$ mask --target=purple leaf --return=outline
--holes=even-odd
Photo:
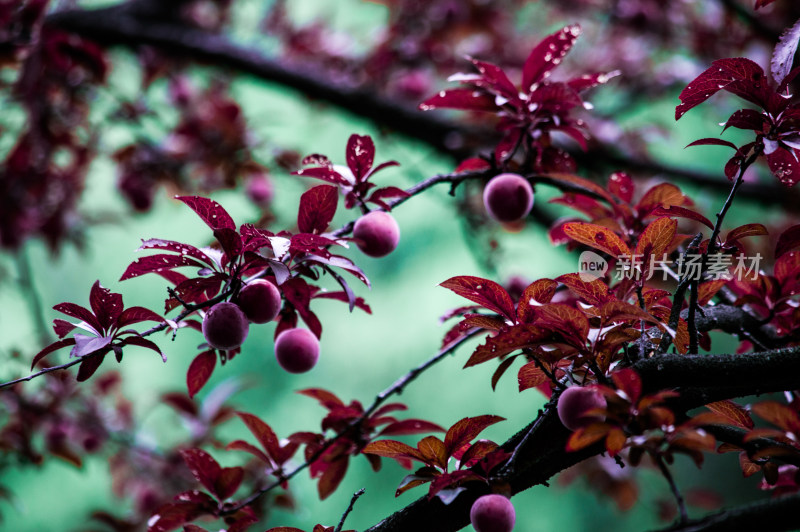
[[[184,203],[188,206],[213,230],[225,228],[235,230],[236,226],[232,218],[218,202],[203,197],[195,196],[177,196],[176,198]]]
[[[208,381],[212,374],[216,364],[217,356],[215,350],[207,350],[196,356],[192,362],[187,372],[187,386],[189,397],[193,398]]]
[[[387,198],[406,198],[411,196],[407,192],[397,187],[390,186],[376,189],[369,197],[366,201],[376,203],[383,203],[383,200]],[[384,203],[386,210],[391,210],[389,205]]]
[[[766,118],[762,113],[752,109],[741,109],[733,113],[724,126],[723,132],[730,127],[747,130],[752,130],[757,132],[761,132],[767,122]]]
[[[451,427],[447,431],[444,441],[447,457],[451,456],[464,445],[470,442],[489,426],[505,420],[503,417],[491,415],[483,415],[474,417],[467,417],[457,422]]]
[[[347,303],[350,303],[350,296],[344,291],[338,291],[336,292],[319,292],[313,296],[316,299],[330,299]],[[368,314],[371,314],[371,308],[366,304],[364,299],[358,296],[354,301],[354,306],[362,310]]]
[[[414,419],[408,419],[395,422],[388,425],[377,435],[379,436],[408,435],[435,432],[445,432],[445,430],[437,424],[422,420]]]
[[[337,188],[329,185],[319,185],[308,190],[301,196],[298,214],[298,228],[303,233],[314,233],[319,234],[325,232],[334,216],[336,211],[338,200],[338,192]]]
[[[797,151],[790,148],[779,148],[770,154],[766,155],[769,168],[781,184],[790,187],[794,186],[800,179],[800,166],[798,163]]]
[[[139,250],[152,249],[159,249],[193,257],[211,266],[214,264],[213,260],[198,248],[187,244],[168,240],[158,239],[143,240]]]
[[[167,362],[167,357],[161,351],[157,344],[152,341],[147,339],[140,336],[131,336],[123,340],[123,345],[133,345],[149,349],[155,352],[161,356],[163,362]]]
[[[240,236],[234,229],[224,228],[216,229],[213,232],[215,239],[219,242],[222,249],[225,253],[227,258],[227,263],[234,262],[242,252],[242,241]]]
[[[419,109],[425,111],[438,108],[448,108],[472,111],[489,111],[491,112],[499,110],[499,106],[497,105],[493,96],[483,91],[471,88],[453,88],[441,91],[433,97],[429,98],[419,105]]]
[[[775,84],[780,86],[791,70],[800,37],[800,19],[792,27],[787,29],[780,37],[778,42],[775,47],[771,61],[771,72]]]
[[[216,460],[203,450],[195,448],[196,449],[188,449],[180,450],[181,455],[195,478],[212,493],[215,493],[216,481],[220,474],[222,469]]]
[[[268,424],[255,415],[243,412],[236,412],[236,414],[245,424],[250,432],[255,436],[259,443],[269,456],[275,458],[280,452],[280,442],[273,430]]]
[[[52,307],[57,311],[81,320],[90,326],[98,335],[102,335],[102,328],[96,317],[88,309],[73,303],[65,302]]]
[[[83,382],[89,379],[98,369],[104,360],[106,355],[110,348],[106,348],[85,358],[79,366],[78,374],[76,378],[78,382]]]
[[[306,177],[310,177],[338,185],[343,185],[348,186],[352,184],[343,176],[331,167],[314,167],[310,168],[302,169],[292,173],[295,175]]]
[[[477,68],[481,75],[480,81],[473,82],[476,85],[488,89],[492,92],[510,101],[519,102],[519,95],[517,89],[501,68],[493,64],[473,59],[472,60],[473,65]]]
[[[124,310],[117,320],[116,327],[119,329],[138,323],[145,321],[163,322],[164,320],[160,315],[146,308],[138,306],[134,306]]]
[[[574,44],[577,38],[581,33],[581,29],[578,24],[567,26],[542,40],[531,52],[524,65],[522,79],[522,91],[531,93],[533,84],[541,82],[562,60]]]
[[[727,90],[748,100],[760,105],[761,100],[754,100],[754,91],[761,91],[766,82],[764,78],[763,69],[751,60],[743,58],[733,58],[714,61],[710,67],[696,78],[678,95],[682,103],[676,107],[675,119],[680,119],[686,112],[705,101],[721,89]]]
[[[606,73],[597,73],[584,75],[577,78],[570,79],[567,83],[570,88],[579,93],[590,88],[606,83],[611,79],[620,75],[622,73],[618,70],[617,70]]]
[[[731,147],[738,152],[739,148],[731,142],[722,139],[714,138],[705,138],[694,141],[685,147],[689,147],[703,145],[715,145]]]
[[[76,343],[74,338],[70,338],[66,339],[60,340],[53,343],[43,349],[34,357],[31,366],[31,370],[35,367],[38,362],[51,353],[55,351],[63,348],[68,346],[72,346]]]
[[[800,247],[800,225],[794,225],[786,230],[779,236],[775,251],[775,258],[776,260],[788,252]]]
[[[62,338],[76,327],[76,325],[68,321],[61,319],[53,319],[53,325],[54,331],[59,338]]]
[[[691,219],[701,223],[713,230],[713,224],[707,218],[700,214],[687,208],[672,205],[667,207],[659,206],[649,213],[648,216],[655,216],[660,217],[664,216],[671,217],[677,217]]]
[[[317,262],[323,264],[340,268],[355,276],[364,283],[367,287],[371,287],[370,282],[362,270],[351,261],[345,257],[333,254],[328,257],[324,257],[316,255],[308,255],[303,258],[301,262]]]
[[[516,322],[516,314],[514,304],[511,298],[504,288],[494,281],[472,276],[458,276],[449,279],[439,285],[471,301],[479,304],[488,309],[498,313],[512,322]]]
[[[105,332],[116,322],[123,310],[124,306],[121,294],[113,293],[109,290],[101,286],[98,280],[93,285],[90,292],[90,301],[91,307],[100,324]]]
[[[105,348],[110,344],[114,337],[108,336],[93,337],[76,333],[74,336],[75,344],[70,353],[70,358],[80,358]]]
[[[373,171],[370,172],[370,176],[388,167],[399,166],[401,165],[396,161],[391,160],[393,161],[388,161],[380,164],[371,170]]]
[[[372,139],[368,136],[363,136],[352,134],[348,140],[346,151],[346,158],[347,164],[356,179],[356,182],[360,182],[369,172],[372,167],[374,161],[375,147]]]
[[[121,277],[119,281],[122,281],[149,273],[158,273],[180,267],[188,266],[200,269],[207,266],[190,257],[183,255],[174,255],[160,254],[140,258],[131,263]]]

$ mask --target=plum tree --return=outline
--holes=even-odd
[[[563,391],[558,400],[557,408],[558,416],[564,426],[571,430],[576,430],[598,420],[597,415],[587,415],[587,412],[593,409],[606,407],[606,402],[602,394],[594,388],[589,387],[572,386]]]
[[[483,201],[488,215],[499,222],[512,222],[522,219],[531,211],[534,201],[534,195],[533,190],[528,180],[517,174],[511,173],[503,173],[492,178],[486,185],[483,192]]]
[[[221,302],[211,307],[204,316],[202,324],[202,332],[208,344],[215,349],[228,350],[237,348],[243,344],[249,332],[249,321],[238,305],[230,302]]]
[[[473,504],[470,511],[470,522],[477,532],[512,532],[516,519],[516,515],[514,507],[510,500],[505,496],[497,494],[490,494],[479,497]]]
[[[272,283],[263,279],[257,279],[248,283],[240,290],[238,298],[238,305],[248,319],[254,323],[261,324],[269,322],[275,319],[280,312],[281,304],[281,294],[278,288]]]
[[[400,230],[395,218],[388,213],[381,211],[373,211],[357,219],[353,231],[353,235],[360,250],[367,255],[376,258],[385,256],[395,250],[399,242]]]
[[[282,331],[275,340],[275,355],[281,367],[290,373],[303,373],[312,369],[317,363],[319,356],[319,342],[315,335],[307,329],[297,328]]]

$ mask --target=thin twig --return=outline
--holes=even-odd
[[[685,502],[681,493],[671,473],[660,455],[656,454],[652,454],[651,456],[668,483],[671,491],[676,500],[680,514],[680,523],[686,523],[688,520],[688,515]]]
[[[353,509],[355,502],[365,493],[365,489],[361,488],[360,490],[354,493],[349,504],[342,517],[334,532],[341,532],[347,517]]]
[[[340,438],[367,419],[384,402],[393,395],[402,393],[405,387],[422,373],[453,352],[461,345],[483,330],[475,329],[443,348],[426,361],[413,369],[375,397],[374,401],[364,412],[361,416],[354,420],[346,427],[327,440],[306,460],[288,473],[282,475],[276,480],[258,490],[236,504],[223,511],[220,515],[230,515],[251,504],[265,494],[286,482],[311,465],[315,461]]]

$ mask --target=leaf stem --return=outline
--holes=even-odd
[[[651,456],[668,483],[671,491],[676,500],[680,514],[680,523],[682,524],[688,522],[688,515],[685,502],[681,493],[669,469],[664,462],[660,454],[652,453]]]

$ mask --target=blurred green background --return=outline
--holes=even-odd
[[[294,377],[280,370],[272,354],[273,325],[254,326],[240,356],[216,372],[200,397],[224,380],[237,379],[248,386],[231,400],[238,408],[262,416],[281,437],[300,430],[317,430],[324,411],[316,402],[293,392],[310,386],[328,389],[347,401],[355,398],[367,404],[400,376],[435,353],[446,329],[437,318],[464,301],[436,285],[454,275],[479,275],[502,281],[519,274],[531,280],[576,271],[576,258],[550,245],[544,228],[532,224],[518,234],[496,233],[500,246],[497,271],[487,271],[457,215],[453,200],[442,187],[416,198],[395,211],[403,234],[398,250],[385,259],[368,259],[354,249],[347,252],[372,280],[373,291],[352,284],[371,306],[374,314],[348,313],[345,304],[322,300],[313,305],[324,326],[321,361],[311,373]],[[94,165],[80,210],[91,217],[114,220],[86,228],[83,252],[69,246],[53,257],[40,242],[29,242],[23,251],[32,265],[35,285],[45,306],[47,322],[58,315],[50,307],[64,300],[86,305],[89,289],[94,280],[123,295],[127,306],[143,305],[160,311],[166,294],[164,281],[154,275],[118,283],[142,238],[160,237],[204,246],[211,237],[205,225],[188,209],[161,190],[153,211],[145,215],[131,215],[116,191],[114,165],[105,156]],[[395,158],[403,166],[380,173],[376,182],[406,187],[425,177],[452,170],[452,163],[410,140],[381,134],[368,123],[318,104],[312,104],[289,90],[242,76],[231,86],[266,154],[274,144],[295,148],[302,154],[322,153],[341,164],[349,134],[371,134],[376,140],[378,162]],[[461,370],[470,349],[466,346],[415,381],[399,399],[410,407],[407,415],[431,420],[446,427],[465,416],[495,414],[508,418],[483,434],[500,443],[530,421],[544,401],[534,389],[518,394],[514,369],[500,381],[497,392],[490,390],[492,364]],[[90,509],[115,510],[129,503],[111,496],[107,463],[97,458],[79,468],[51,459],[40,468],[8,469],[2,480],[16,495],[16,504],[0,503],[2,531],[84,530]],[[656,499],[669,499],[665,481],[651,470],[642,472],[640,503],[629,513],[620,513],[609,499],[598,500],[580,481],[570,487],[537,487],[515,497],[519,531],[578,530],[639,530],[658,527]],[[265,527],[284,525],[310,529],[316,522],[335,525],[355,490],[367,488],[345,527],[361,530],[425,493],[420,487],[395,499],[393,491],[407,472],[386,459],[381,473],[373,474],[363,458],[356,458],[339,490],[325,502],[318,501],[315,485],[305,473],[292,482],[291,490],[298,500],[298,511],[274,511]],[[169,360],[165,365],[154,353],[132,349],[120,366],[127,395],[133,402],[144,440],[163,445],[187,436],[173,411],[158,401],[163,391],[185,391],[185,375],[201,336],[182,330],[174,344],[165,337],[158,340]],[[653,152],[668,163],[721,173],[725,152],[708,146],[685,152],[682,147],[696,138],[717,135],[719,116],[726,116],[726,103],[716,103],[716,117],[695,111],[675,126],[673,115],[677,94],[617,116],[625,129],[658,124],[671,130],[670,138],[654,139]],[[29,359],[38,350],[36,330],[18,277],[17,258],[2,252],[0,262],[0,377],[4,381],[27,373]],[[385,6],[354,0],[333,2],[306,0],[290,2],[291,14],[300,21],[319,17],[354,36],[356,45],[385,24]],[[753,481],[742,480],[733,455],[711,458],[703,472],[680,458],[676,474],[679,485],[733,486],[725,501],[732,504],[752,493]],[[129,53],[115,50],[111,88],[101,94],[93,111],[101,121],[120,97],[133,98],[139,85],[138,68]],[[298,197],[311,182],[277,172],[273,174],[278,227],[294,226]],[[263,2],[236,2],[234,25],[240,39],[270,48],[269,38],[259,40],[257,23]],[[259,214],[239,189],[213,195],[240,223],[256,220]],[[107,154],[134,138],[127,127],[110,124],[101,149]],[[173,113],[166,101],[164,84],[156,84],[150,102],[167,123]],[[233,419],[218,430],[222,440],[251,439],[241,423]],[[596,93],[597,112],[619,108],[612,84]],[[697,208],[708,215],[722,200],[689,187],[682,187],[699,200]],[[735,215],[764,222],[764,212],[738,204]],[[241,454],[215,451],[213,455],[225,465],[234,464]],[[353,219],[356,213],[339,208],[334,227]],[[539,187],[536,200],[543,203],[555,193]],[[197,68],[193,73],[200,80],[213,75],[213,71]],[[0,149],[7,150],[14,136],[0,138]],[[532,9],[519,24],[537,20]],[[15,349],[22,353],[21,361],[9,357]],[[11,109],[4,123],[17,121]],[[715,347],[729,349],[734,346],[718,342]],[[114,2],[80,2],[88,6]]]

